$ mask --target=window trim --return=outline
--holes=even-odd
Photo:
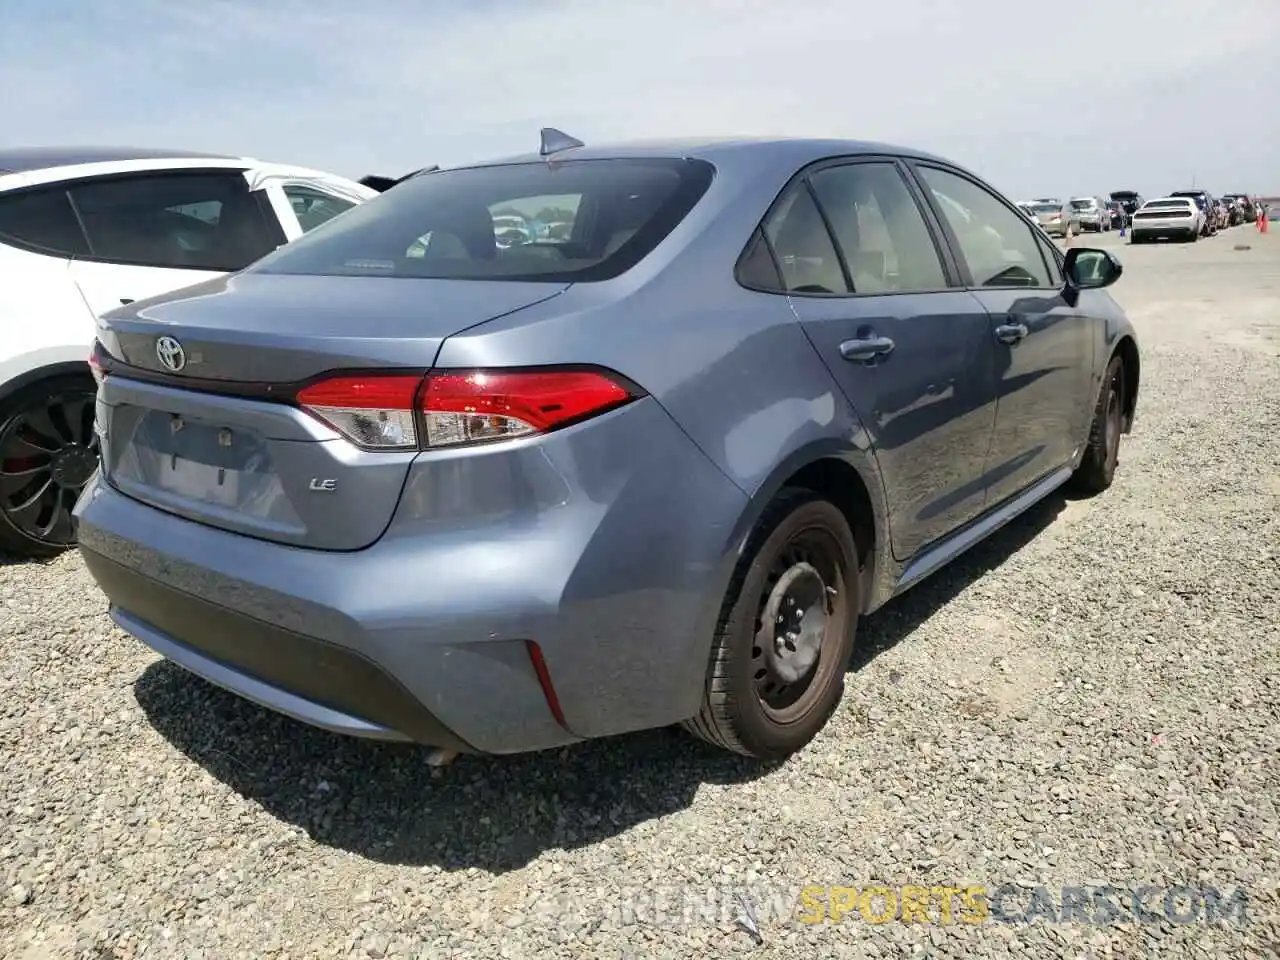
[[[253,190],[244,176],[250,167],[195,167],[190,168],[167,168],[77,177],[5,192],[4,196],[41,190],[57,189],[66,195],[79,223],[90,253],[74,255],[64,258],[78,262],[88,262],[148,269],[180,270],[198,273],[224,273],[235,272],[218,268],[148,263],[101,256],[94,252],[92,241],[84,227],[83,220],[72,193],[75,188],[102,183],[136,180],[164,176],[237,176],[244,180],[246,188],[263,215],[268,229],[269,238],[278,245],[288,241],[263,189]]]
[[[977,285],[958,239],[932,195],[927,182],[919,171],[923,168],[932,169],[955,176],[990,194],[1023,225],[1038,252],[1047,278],[1051,273],[1044,259],[1044,253],[1027,217],[1019,213],[1015,205],[994,188],[975,175],[945,162],[931,160],[927,161],[911,159],[907,161],[907,166],[938,221],[951,247],[965,289],[972,292],[989,291],[1024,291],[1033,290],[1062,291],[1066,283],[1030,286],[1017,284],[1001,285]]]
[[[893,154],[870,153],[826,157],[806,164],[791,175],[777,192],[748,238],[734,265],[734,278],[738,285],[750,291],[778,296],[823,299],[863,298],[923,295],[952,292],[963,287],[964,278],[943,233],[935,212],[926,200],[905,162],[907,158]],[[920,215],[940,263],[945,285],[931,290],[858,292],[853,287],[844,252],[833,231],[828,215],[809,180],[810,176],[825,170],[862,164],[890,165],[896,170]],[[770,255],[781,280],[783,276],[776,252],[764,228],[793,188],[797,184],[808,192],[819,212],[836,255],[848,288],[845,292],[822,293],[809,291],[789,291],[785,289],[762,289],[741,280],[741,268],[758,231]]]

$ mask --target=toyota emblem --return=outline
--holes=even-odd
[[[170,371],[177,372],[181,371],[186,365],[186,356],[184,348],[175,338],[168,336],[161,336],[156,342],[156,351],[157,357],[161,364]]]

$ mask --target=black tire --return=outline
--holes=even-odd
[[[1188,232],[1187,236],[1184,239],[1188,242],[1194,243],[1198,241],[1199,237],[1197,233],[1193,230]]]
[[[778,760],[803,748],[824,727],[843,695],[844,677],[853,647],[861,603],[857,548],[848,523],[838,507],[807,490],[789,488],[782,491],[761,518],[728,589],[712,645],[702,707],[698,715],[683,724],[689,732],[718,747],[757,759]],[[770,654],[761,644],[765,609],[799,612],[805,601],[788,605],[786,584],[814,586],[814,579],[803,569],[806,562],[819,572],[821,589],[813,589],[812,596],[825,598],[826,614],[816,613],[816,604],[807,608],[822,627],[816,662],[794,683],[781,683],[770,665]]]
[[[1103,492],[1111,486],[1118,461],[1118,453],[1124,420],[1125,390],[1124,367],[1122,358],[1117,355],[1112,357],[1105,372],[1083,459],[1071,478],[1070,485],[1078,493],[1092,495]]]
[[[89,374],[52,377],[27,386],[0,404],[0,552],[27,558],[53,557],[76,545],[75,527],[69,511],[98,463],[97,446],[93,425],[95,385]]]

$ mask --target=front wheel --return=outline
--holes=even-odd
[[[731,582],[713,642],[701,711],[683,726],[699,738],[730,751],[761,759],[781,759],[801,749],[824,727],[842,696],[844,676],[852,649],[860,607],[858,554],[849,524],[838,507],[807,490],[786,489],[766,511]]]
[[[1084,456],[1071,479],[1071,485],[1077,492],[1088,495],[1100,493],[1111,487],[1118,462],[1118,451],[1124,424],[1125,388],[1123,359],[1117,355],[1112,358],[1105,372]]]
[[[0,551],[19,556],[44,558],[57,555],[75,544],[76,536],[72,510],[80,493],[98,466],[97,438],[94,429],[95,386],[90,377],[67,376],[40,381],[17,393],[0,407]]]

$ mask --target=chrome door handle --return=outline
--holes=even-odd
[[[996,338],[1002,343],[1011,345],[1019,342],[1027,336],[1029,331],[1025,324],[1015,323],[1002,324],[995,329]]]
[[[845,341],[840,344],[841,356],[846,360],[868,362],[891,353],[895,346],[894,341],[886,337],[871,337],[869,338],[853,339]]]

